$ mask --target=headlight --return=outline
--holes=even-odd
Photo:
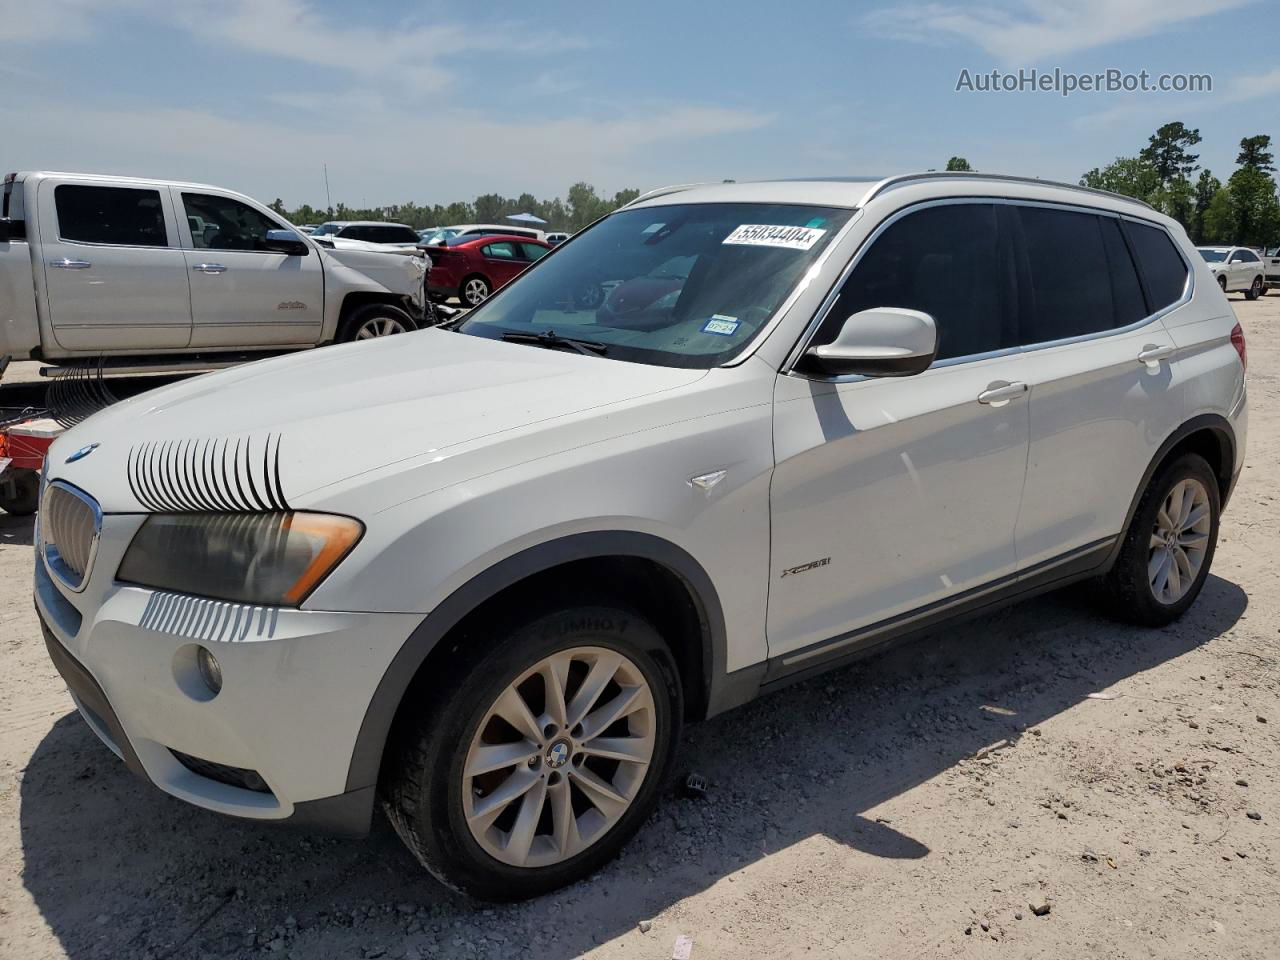
[[[117,579],[149,587],[243,603],[297,607],[351,550],[363,533],[363,524],[351,518],[325,514],[289,512],[285,513],[239,514],[198,513],[149,516],[132,541],[117,574]]]

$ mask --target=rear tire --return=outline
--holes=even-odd
[[[39,498],[39,475],[35,470],[12,467],[0,475],[0,509],[12,516],[28,516],[36,512]]]
[[[1125,536],[1117,562],[1101,582],[1113,616],[1127,622],[1150,627],[1163,626],[1181,617],[1196,599],[1210,571],[1219,528],[1220,496],[1217,477],[1204,459],[1196,454],[1186,454],[1161,467],[1151,480],[1138,505]]]
[[[1261,277],[1256,277],[1253,282],[1245,294],[1246,299],[1250,301],[1255,301],[1261,297],[1265,291],[1265,286]]]
[[[423,865],[448,887],[486,901],[515,901],[537,896],[581,879],[612,860],[650,814],[666,778],[679,733],[682,711],[681,688],[670,653],[655,627],[631,611],[610,605],[563,608],[496,631],[505,635],[491,651],[451,670],[420,695],[421,708],[397,721],[381,789],[384,806],[400,837]],[[613,720],[610,711],[624,700],[630,711]],[[564,695],[553,695],[557,683]]]
[[[458,296],[464,307],[471,308],[477,306],[489,297],[492,292],[492,286],[486,277],[479,275],[472,275],[464,279],[459,288]]]
[[[353,309],[340,325],[337,338],[337,342],[347,342],[360,341],[409,332],[417,329],[417,325],[409,314],[401,308],[385,303],[372,303]]]

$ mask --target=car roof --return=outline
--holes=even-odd
[[[1073,184],[1012,175],[965,172],[927,171],[886,177],[843,177],[687,184],[661,188],[642,195],[626,206],[631,208],[690,203],[780,203],[857,209],[865,206],[875,198],[900,189],[910,189],[912,194],[960,195],[973,196],[976,190],[985,195],[1081,203],[1162,220],[1166,219],[1143,201],[1110,192]]]
[[[395,222],[381,221],[356,220],[358,221],[329,221],[332,223],[343,226],[390,226],[412,230],[413,228],[406,224]]]
[[[486,244],[494,242],[510,241],[548,245],[542,239],[524,234],[483,234],[471,236],[464,235],[451,238],[454,242],[449,245],[455,247],[473,243]]]
[[[1235,247],[1218,245],[1200,245],[1195,249],[1200,250],[1206,250],[1218,252],[1227,252],[1236,248]]]

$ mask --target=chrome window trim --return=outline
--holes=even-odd
[[[1189,302],[1194,294],[1194,270],[1181,247],[1164,225],[1148,219],[1085,205],[1043,200],[976,196],[943,197],[922,201],[899,208],[882,220],[860,246],[842,272],[790,352],[780,371],[784,375],[825,383],[851,383],[873,378],[858,374],[827,376],[796,371],[795,367],[833,308],[843,286],[869,249],[890,226],[911,214],[930,207],[966,204],[984,204],[1049,208],[1130,221],[1163,230],[1187,269],[1187,280],[1180,298],[1167,306],[1129,325],[1061,339],[1005,348],[936,361],[923,373],[964,363],[978,362],[996,357],[1009,356],[1130,333],[1155,322]]]
[[[50,544],[41,540],[41,556],[48,573],[74,593],[83,592],[87,585],[94,567],[101,536],[103,513],[96,499],[73,485],[61,480],[54,480],[46,483],[46,494],[48,488],[56,488],[77,498],[91,510],[94,518],[94,532],[90,542],[85,569],[79,580],[75,580],[60,559],[56,544]],[[40,501],[43,509],[43,494]]]

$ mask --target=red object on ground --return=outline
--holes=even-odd
[[[0,459],[11,459],[10,468],[40,470],[50,445],[65,429],[51,418],[25,421],[0,428]]]

